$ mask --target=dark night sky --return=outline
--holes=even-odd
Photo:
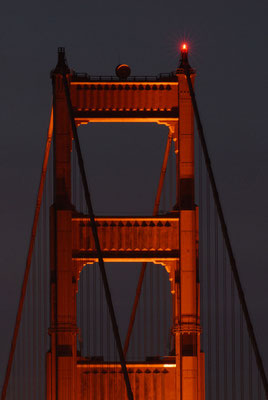
[[[1,118],[0,179],[2,191],[1,200],[1,231],[0,308],[2,323],[1,338],[0,376],[2,380],[24,266],[43,152],[51,102],[51,85],[49,73],[56,63],[57,46],[65,46],[70,67],[79,72],[87,72],[91,74],[113,74],[115,66],[121,62],[129,63],[134,75],[156,74],[174,70],[178,63],[178,44],[185,38],[189,41],[191,63],[197,70],[196,90],[202,119],[205,128],[208,145],[244,289],[263,357],[267,368],[268,364],[267,281],[268,277],[267,266],[268,189],[267,185],[268,157],[267,71],[268,67],[267,38],[268,31],[267,18],[268,5],[266,0],[222,2],[194,0],[190,2],[168,1],[138,1],[130,3],[121,1],[91,3],[87,1],[42,1],[4,2],[1,6],[0,40],[1,52]],[[128,134],[136,134],[133,128],[118,126],[115,139],[100,127],[96,128],[99,135],[103,135],[103,155],[113,154],[112,143],[117,149],[113,158],[115,170],[120,170],[120,146],[124,144],[131,147],[133,139],[128,139]],[[154,146],[152,128],[142,128],[138,131],[138,139],[146,152],[146,163],[154,162]],[[134,164],[138,157],[132,154],[136,176],[142,190],[148,185],[143,177],[143,164]],[[108,199],[107,212],[115,210],[116,196]],[[158,127],[158,143],[162,143],[162,130]],[[134,207],[135,199],[131,198],[129,206],[130,212]],[[96,179],[91,184],[93,193]]]

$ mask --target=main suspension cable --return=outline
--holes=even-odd
[[[191,79],[191,70],[188,61],[182,64],[182,67],[186,76],[191,98],[193,108],[198,130],[199,136],[203,151],[205,161],[211,185],[213,196],[217,210],[225,243],[228,252],[230,263],[237,289],[240,301],[243,311],[250,339],[255,355],[257,364],[261,377],[266,395],[268,399],[268,383],[262,360],[251,321],[239,275],[236,262],[232,248],[220,200],[215,180],[207,147],[203,129],[195,96]]]
[[[109,286],[103,259],[98,235],[97,228],[90,195],[87,180],[84,164],[81,151],[80,145],[73,113],[68,83],[65,72],[62,75],[66,98],[72,130],[73,135],[77,154],[79,167],[84,189],[86,202],[91,223],[92,232],[98,256],[99,264],[107,302],[110,314],[115,339],[122,369],[126,386],[128,398],[129,400],[133,400],[133,395],[126,366],[126,362],[125,360],[116,319]]]

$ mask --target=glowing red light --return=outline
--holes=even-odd
[[[187,53],[188,51],[188,47],[186,43],[183,43],[181,47],[181,52]]]

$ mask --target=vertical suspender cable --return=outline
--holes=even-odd
[[[241,306],[240,307],[240,400],[244,400],[244,341],[243,322],[243,314]]]
[[[35,280],[35,296],[34,300],[35,304],[35,337],[36,335],[35,341],[35,345],[33,345],[33,348],[35,348],[35,361],[36,365],[35,372],[35,384],[36,396],[38,399],[39,395],[39,382],[40,384],[39,377],[39,355],[40,357],[39,348],[39,308],[40,304],[39,281],[39,262],[40,232],[40,217],[39,220],[38,230],[37,234],[35,248],[36,257],[35,274],[36,275]]]
[[[200,141],[198,141],[199,155],[199,169],[198,173],[199,179],[198,185],[199,193],[199,274],[201,286],[203,284],[204,280],[203,275],[204,277],[203,264],[203,251],[202,247],[203,229],[203,179],[203,173],[202,150],[200,142]],[[202,327],[203,319],[204,301],[203,294],[203,290],[201,291],[200,289],[200,309],[201,325]],[[203,347],[203,333],[201,336],[201,347]]]
[[[91,336],[90,338],[91,328],[90,324],[91,316],[91,302],[90,279],[90,274],[91,270],[89,265],[87,265],[86,270],[86,280],[87,284],[86,285],[86,290],[87,302],[86,300],[87,306],[87,330],[86,328],[87,334],[87,356],[90,357],[91,355],[90,344],[91,346]]]
[[[143,320],[144,338],[144,355],[146,359],[147,353],[147,314],[147,277],[144,269],[144,276],[143,295],[143,312],[144,312],[143,316]]]
[[[105,291],[106,298],[109,309],[112,324],[118,352],[123,373],[125,381],[128,398],[129,400],[133,400],[133,396],[127,371],[126,364],[122,347],[117,323],[114,311],[110,290],[106,273],[101,251],[95,218],[92,206],[84,165],[79,141],[77,133],[75,121],[73,116],[73,112],[67,79],[65,74],[62,75],[65,90],[65,94],[69,112],[70,122],[71,123],[74,140],[78,157],[78,162],[80,171],[85,193],[85,197],[90,218],[92,231],[98,256],[100,270]]]
[[[94,356],[96,355],[97,343],[97,313],[96,306],[97,308],[96,295],[96,264],[94,264],[93,267],[93,271],[92,288],[93,306],[93,346]]]
[[[220,393],[220,389],[219,385],[220,379],[219,356],[219,316],[220,315],[219,310],[219,274],[218,267],[219,269],[218,262],[218,218],[216,208],[214,208],[215,237],[215,353],[216,375],[216,384],[215,388],[216,392],[216,399],[219,399]]]
[[[43,222],[44,226],[43,239],[43,245],[44,249],[43,258],[43,291],[44,289],[43,296],[43,324],[44,334],[43,341],[44,361],[44,370],[46,370],[45,365],[46,356],[47,348],[47,341],[48,331],[47,333],[48,325],[48,309],[47,305],[48,299],[48,267],[47,263],[48,259],[47,254],[47,187],[48,185],[46,183],[45,193],[44,191],[43,208]]]
[[[162,198],[162,206],[160,210],[160,214],[162,210],[162,213],[165,213],[166,211],[167,206],[166,191],[164,187]],[[166,186],[165,182],[164,180],[164,185]]]
[[[212,400],[212,375],[211,354],[211,341],[212,337],[211,332],[211,280],[210,251],[211,247],[210,238],[210,186],[208,176],[207,177],[207,200],[206,198],[207,204],[207,335],[208,353],[207,357],[208,361],[208,400]]]
[[[223,398],[227,400],[228,392],[228,386],[227,365],[227,344],[228,346],[227,339],[227,295],[226,274],[226,252],[225,243],[224,240],[222,245],[223,249],[223,261],[222,259],[223,267],[223,271],[222,269],[223,277],[222,281],[223,283],[222,291],[223,295]]]
[[[34,254],[34,260],[32,268],[32,337],[32,345],[31,349],[32,355],[31,353],[32,359],[32,365],[33,369],[32,373],[32,377],[33,383],[32,381],[33,399],[37,398],[36,373],[36,352],[37,348],[36,343],[37,336],[36,332],[37,328],[36,309],[36,276],[37,262],[36,258],[37,254],[37,250],[35,247]]]
[[[153,339],[155,335],[154,336],[153,321],[154,323],[153,318],[153,267],[151,263],[150,266],[150,309],[149,307],[150,313],[150,353],[151,357],[153,355],[154,347],[154,341]]]
[[[236,400],[236,355],[235,336],[236,332],[235,331],[235,301],[234,284],[234,280],[232,275],[230,276],[231,282],[231,350],[232,352],[231,357],[231,361],[232,381],[232,400]]]
[[[79,296],[80,314],[80,348],[81,356],[85,355],[84,354],[84,300],[83,302],[84,290],[83,288],[84,284],[84,275],[81,270],[80,274],[80,278],[79,283],[80,283],[79,287],[80,291]]]
[[[22,318],[21,326],[20,328],[21,332],[19,340],[18,353],[19,356],[18,359],[18,399],[20,399],[22,395],[23,389],[23,378],[22,380],[23,375],[23,371],[24,367],[23,362],[23,349],[24,345],[22,333],[23,326],[22,328],[23,320]]]
[[[12,384],[13,388],[12,392],[13,396],[12,396],[14,400],[18,399],[17,398],[18,390],[18,382],[17,375],[18,371],[17,360],[17,353],[16,351],[14,358],[14,362],[12,370],[13,386]]]
[[[5,400],[12,364],[13,359],[15,351],[18,334],[22,313],[28,280],[32,257],[37,227],[41,204],[46,173],[48,160],[52,137],[53,125],[53,110],[52,108],[50,119],[48,131],[47,135],[47,139],[40,180],[33,222],[31,234],[30,244],[29,245],[26,263],[19,304],[16,319],[12,340],[11,345],[7,367],[3,386],[1,396],[1,400]]]
[[[161,317],[160,308],[160,268],[157,264],[156,269],[156,317],[157,321],[156,326],[157,331],[156,333],[157,341],[156,352],[157,350],[157,355],[160,356],[160,332],[161,328],[160,323],[160,315]]]
[[[110,400],[110,392],[109,388],[110,374],[110,333],[109,316],[108,307],[106,307],[106,329],[107,337],[106,335],[107,351],[106,349],[107,357],[107,383],[106,388],[108,396],[108,400]]]
[[[170,156],[169,159],[169,163],[168,167],[169,173],[169,210],[172,210],[173,204],[173,163],[172,156]]]
[[[42,363],[42,355],[43,357],[42,350],[42,311],[43,313],[42,306],[42,298],[43,294],[42,285],[42,274],[41,276],[42,268],[42,262],[43,258],[42,249],[42,239],[43,241],[42,232],[42,227],[43,219],[41,213],[41,225],[39,222],[38,243],[38,257],[37,272],[38,280],[37,285],[38,295],[38,316],[37,314],[38,322],[37,334],[38,336],[38,360],[37,358],[38,366],[37,370],[38,376],[38,390],[37,395],[40,400],[43,392],[41,392],[42,386],[42,375],[41,371]]]
[[[30,319],[30,293],[29,286],[28,284],[27,291],[26,305],[27,317],[27,339],[28,337],[27,346],[27,380],[26,385],[27,389],[26,396],[27,400],[30,400],[31,398],[31,383],[30,381],[31,377],[30,373],[31,369],[31,362],[30,351],[30,347],[31,339],[30,341],[31,336]]]
[[[102,357],[103,353],[103,290],[102,290],[103,288],[101,279],[101,275],[99,278],[99,292],[100,310],[99,318],[100,328],[100,339],[99,337],[100,343],[100,354]]]
[[[168,340],[167,332],[168,334],[167,327],[167,287],[166,276],[166,272],[164,269],[163,274],[162,285],[162,289],[163,297],[162,295],[163,301],[163,336],[164,350],[164,354],[168,354],[167,351],[170,348],[167,346]]]
[[[26,400],[26,371],[27,367],[26,362],[27,364],[26,350],[27,344],[26,325],[26,310],[24,310],[24,314],[22,322],[22,344],[23,342],[22,351],[22,369],[23,367],[22,376],[22,399],[25,400]]]
[[[99,348],[100,364],[103,364],[103,353],[102,349],[103,341],[103,331],[102,322],[103,318],[102,301],[102,290],[101,292],[102,285],[102,281],[101,274],[99,274],[98,284],[99,290],[98,294],[99,296],[99,311],[98,315],[99,321],[98,319],[99,329]],[[99,383],[99,396],[96,398],[101,398],[103,397],[101,393],[102,389],[102,383],[100,378]]]
[[[138,312],[137,324],[138,334],[138,351],[137,349],[138,360],[141,361],[141,341],[142,337],[141,332],[141,307],[139,307]]]
[[[260,375],[259,372],[257,377],[258,383],[257,382],[258,386],[258,400],[261,400],[262,397],[261,392],[261,386]]]
[[[84,304],[84,276],[83,269],[80,273],[80,277],[79,284],[80,282],[79,289],[79,296],[80,316],[80,348],[81,356],[84,356]],[[78,198],[77,205],[80,212],[82,212],[82,185],[81,180],[78,180]],[[81,244],[82,248],[85,248],[83,243],[84,239],[84,234],[82,237],[82,242]],[[81,222],[82,226],[85,223]]]
[[[17,375],[16,377],[17,371],[17,354],[15,354],[14,357],[14,362],[12,366],[12,370],[11,381],[12,384],[11,389],[11,396],[12,400],[16,400],[17,398]]]
[[[136,324],[134,324],[133,329],[133,331],[130,349],[131,350],[130,353],[130,358],[128,358],[132,361],[136,360],[135,359],[136,342]]]
[[[252,349],[250,341],[249,340],[248,347],[248,382],[249,396],[249,400],[253,400],[252,376]]]
[[[77,165],[76,164],[76,152],[74,151],[72,151],[72,181],[73,179],[72,186],[72,203],[76,205],[77,198],[76,193],[77,192],[76,189],[77,182],[76,169]]]
[[[83,213],[83,189],[81,179],[78,179],[78,207],[80,212]]]
[[[210,181],[214,199],[217,209],[222,231],[228,253],[231,266],[240,301],[243,311],[249,335],[255,355],[257,364],[262,380],[267,399],[268,397],[268,384],[266,375],[253,328],[244,295],[238,272],[236,261],[233,252],[221,204],[216,184],[206,143],[202,125],[192,84],[190,74],[190,68],[188,62],[182,66],[183,67],[187,80],[192,102],[194,112],[198,130],[200,140],[203,150],[204,157]]]

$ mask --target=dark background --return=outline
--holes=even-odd
[[[0,158],[1,208],[1,240],[0,299],[1,327],[0,378],[2,382],[13,327],[31,227],[52,98],[49,72],[56,65],[57,46],[65,46],[70,67],[79,72],[113,75],[115,66],[121,62],[129,63],[134,75],[151,75],[175,70],[179,60],[178,47],[184,39],[189,43],[191,65],[197,69],[196,90],[202,119],[205,129],[208,146],[246,297],[263,358],[267,368],[268,358],[267,289],[268,189],[267,184],[268,162],[267,151],[268,147],[267,78],[268,61],[267,48],[267,16],[268,6],[266,0],[225,2],[205,1],[180,2],[176,1],[138,1],[131,3],[121,1],[92,3],[80,0],[73,1],[13,1],[1,5],[0,41],[1,135]],[[90,184],[96,211],[108,213],[122,211],[149,213],[152,208],[155,186],[148,190],[151,174],[157,181],[166,132],[163,127],[141,126],[114,126],[111,130],[100,125],[92,128],[92,139],[87,142],[91,150],[99,147],[101,157],[100,168],[90,172]],[[114,183],[110,175],[102,176],[113,168],[115,172]],[[81,135],[89,134],[91,127],[80,129]],[[127,197],[123,189],[127,181],[130,189]],[[83,150],[86,158],[87,150],[84,144]],[[138,185],[138,192],[130,191]]]

